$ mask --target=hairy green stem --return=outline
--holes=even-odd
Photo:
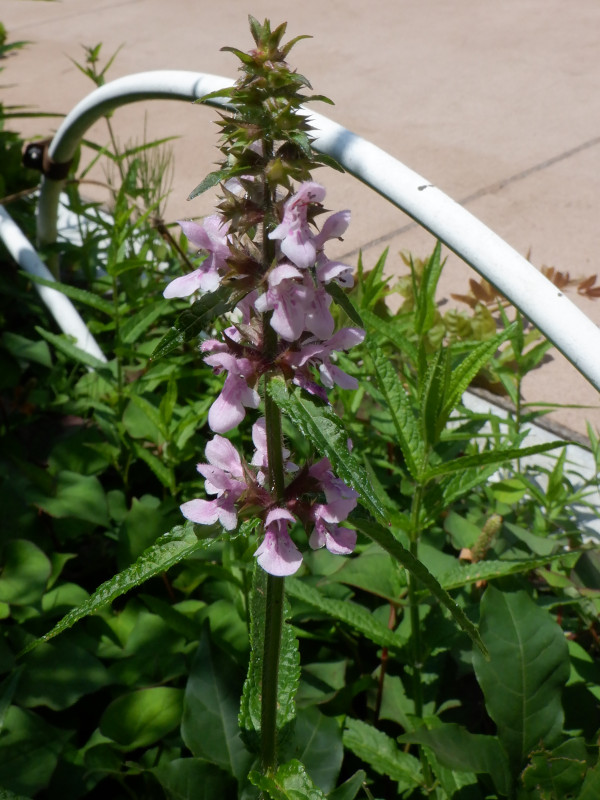
[[[284,578],[268,575],[267,585],[262,678],[261,733],[261,757],[264,774],[273,773],[277,766],[277,707],[279,662],[283,620]],[[265,413],[270,484],[278,501],[282,500],[284,491],[284,475],[282,449],[281,415],[278,408],[266,390],[265,395]],[[265,326],[270,329],[266,319]]]
[[[414,575],[408,572],[408,589],[411,631],[412,678],[415,716],[421,719],[423,715],[422,659],[423,657],[421,639],[419,604],[417,596],[417,580]],[[418,484],[413,499],[411,513],[410,548],[411,555],[418,559],[418,549],[421,532],[421,508],[425,486]],[[429,763],[422,747],[418,746],[419,754],[426,786],[432,786],[433,778]]]
[[[284,578],[268,575],[267,584],[262,680],[261,729],[261,757],[263,772],[268,775],[275,772],[277,765],[277,706],[279,661],[283,620]]]

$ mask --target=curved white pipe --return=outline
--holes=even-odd
[[[35,287],[61,329],[67,334],[75,338],[76,343],[79,348],[103,362],[108,361],[84,322],[69,299],[61,292],[46,286],[35,283]],[[50,280],[54,280],[52,274],[40,259],[32,245],[12,219],[4,207],[0,204],[0,237],[16,262],[29,273]]]
[[[523,257],[470,213],[422,177],[379,148],[318,113],[307,112],[315,126],[315,149],[332,156],[349,172],[375,190],[426,228],[491,283],[535,324],[593,385],[600,390],[600,331],[594,323]],[[231,85],[232,81],[218,76],[180,71],[158,71],[138,74],[119,79],[96,90],[75,107],[63,122],[50,147],[50,157],[57,162],[68,161],[87,128],[106,112],[126,103],[153,98],[193,100]],[[38,237],[45,243],[54,241],[56,234],[56,213],[61,182],[43,179],[38,216]],[[210,105],[226,105],[226,101],[212,99]]]

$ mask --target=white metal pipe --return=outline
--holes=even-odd
[[[595,387],[600,390],[600,331],[594,323],[523,257],[469,212],[426,180],[381,149],[318,113],[306,111],[315,126],[315,149],[335,157],[346,170],[379,193],[422,225],[491,283],[534,323]],[[89,126],[106,112],[126,103],[152,98],[194,100],[233,83],[219,76],[179,71],[160,71],[138,74],[119,79],[94,91],[66,117],[50,147],[50,158],[59,163],[71,158],[79,141]],[[38,234],[41,242],[52,242],[56,235],[56,212],[61,182],[43,180],[38,216]],[[217,100],[211,100],[211,105],[225,105]]]
[[[75,338],[75,342],[79,348],[103,362],[107,360],[93,336],[69,299],[61,292],[46,286],[35,283],[35,287],[61,329],[65,333]],[[36,251],[6,210],[1,204],[0,206],[0,237],[14,260],[25,270],[29,273],[50,280],[54,280],[51,273],[40,259]]]
[[[53,162],[60,164],[71,161],[84,134],[98,119],[117,108],[130,103],[154,99],[170,99],[190,102],[212,92],[232,85],[234,81],[218,76],[196,72],[163,70],[134,74],[117,79],[96,89],[78,103],[64,119],[54,137],[49,148],[49,155]],[[40,245],[52,244],[57,238],[57,212],[60,194],[65,181],[42,178],[37,219],[37,238]]]

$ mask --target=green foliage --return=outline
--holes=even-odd
[[[568,648],[561,629],[548,613],[536,605],[525,592],[508,593],[489,587],[482,599],[480,625],[481,635],[490,653],[490,660],[486,661],[474,652],[474,669],[485,698],[487,711],[496,724],[500,741],[507,753],[513,770],[518,769],[534,747],[541,743],[550,747],[557,743],[562,731],[564,718],[561,702],[561,691],[569,676]]]
[[[367,328],[366,344],[338,357],[340,366],[359,381],[357,392],[332,391],[331,406],[274,376],[267,391],[283,413],[286,444],[298,464],[327,456],[336,474],[359,492],[361,507],[347,523],[358,531],[356,552],[343,560],[323,550],[306,553],[301,573],[287,581],[276,718],[280,764],[263,775],[259,766],[266,577],[253,559],[262,523],[250,516],[233,532],[181,523],[179,503],[202,494],[194,465],[205,447],[207,411],[223,382],[204,365],[196,344],[220,329],[219,317],[243,297],[248,287],[231,283],[189,304],[164,302],[165,281],[200,264],[159,218],[168,160],[155,141],[118,146],[106,119],[110,145],[86,143],[94,158],[110,161],[111,219],[80,197],[76,181],[68,189],[70,206],[81,222],[82,245],[61,244],[48,254],[63,270],[55,287],[79,307],[109,360],[99,362],[59,334],[22,273],[6,282],[1,300],[0,381],[0,499],[4,516],[0,544],[0,798],[124,798],[190,800],[201,798],[434,798],[438,800],[595,800],[600,794],[598,748],[600,565],[597,551],[583,544],[579,509],[596,514],[588,483],[575,474],[563,448],[547,468],[522,460],[562,448],[562,443],[524,447],[522,434],[540,413],[521,402],[522,380],[545,359],[548,346],[520,315],[493,307],[479,291],[468,312],[441,312],[434,293],[444,264],[439,245],[428,259],[408,258],[393,288],[384,275],[387,253],[369,271],[360,257],[353,300],[330,286],[338,321]],[[263,168],[252,145],[265,131],[275,148],[267,156],[273,187],[302,179],[323,160],[310,151],[309,122],[294,128],[294,111],[305,98],[306,78],[296,73],[280,86],[264,65],[284,59],[295,40],[283,46],[284,27],[250,20],[256,49],[250,54],[229,48],[249,71],[234,121],[222,121],[223,145],[236,153],[194,192],[236,175],[255,175]],[[0,195],[30,189],[35,181],[17,160],[23,142],[2,127],[12,113],[0,106]],[[461,396],[474,381],[504,392],[516,407],[509,419],[468,411]],[[82,72],[100,86],[112,61],[100,66],[101,45],[88,48]],[[31,208],[21,199],[14,209],[30,234]],[[278,120],[264,110],[267,89],[276,97]],[[590,430],[590,449],[600,465],[599,437]],[[240,210],[229,196],[222,211],[233,219]]]

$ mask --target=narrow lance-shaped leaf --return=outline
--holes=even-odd
[[[455,589],[477,581],[490,581],[509,575],[520,574],[534,570],[565,558],[564,552],[548,556],[512,561],[495,560],[491,561],[486,560],[470,564],[460,565],[451,571],[444,574],[440,577],[440,584],[447,590]],[[569,555],[573,555],[573,551],[569,551]]]
[[[435,478],[455,472],[462,472],[473,467],[480,467],[496,465],[498,466],[509,461],[539,454],[560,447],[566,446],[569,442],[562,440],[554,441],[523,448],[517,448],[497,449],[458,458],[446,463],[440,464],[427,470],[422,476],[422,481],[426,482]]]
[[[395,345],[399,352],[406,354],[413,363],[417,362],[418,356],[417,349],[414,344],[404,335],[406,325],[401,323],[400,319],[389,320],[383,319],[378,315],[367,309],[361,309],[361,317],[369,332],[373,331],[387,338],[391,343]]]
[[[363,505],[376,517],[383,517],[384,510],[376,493],[370,483],[364,468],[358,460],[348,449],[349,436],[340,419],[331,408],[312,398],[298,388],[289,392],[283,380],[278,378],[272,378],[268,386],[268,391],[279,407],[292,421],[301,433],[311,441],[319,453],[328,458],[336,475],[360,494]]]
[[[110,316],[114,315],[114,305],[109,301],[89,291],[57,281],[51,279],[47,279],[37,275],[23,272],[27,279],[39,284],[56,290],[76,301],[80,303],[91,307]]]
[[[220,286],[216,291],[205,295],[182,313],[176,322],[175,326],[164,336],[152,354],[152,360],[162,358],[182,344],[194,338],[218,317],[229,311],[241,300],[245,293],[227,286]]]
[[[66,614],[48,633],[31,643],[22,653],[28,652],[41,642],[49,640],[73,626],[77,622],[85,617],[98,611],[123,594],[154,576],[165,571],[197,550],[209,547],[216,540],[209,538],[199,539],[194,532],[194,524],[187,523],[183,526],[177,526],[162,536],[131,565],[104,583],[83,603]]]
[[[420,390],[420,422],[426,448],[434,447],[437,443],[446,421],[442,413],[442,408],[448,389],[450,369],[449,350],[441,347],[435,354],[430,363]]]
[[[494,354],[502,342],[510,338],[516,329],[516,325],[514,323],[503,331],[489,340],[481,342],[475,346],[463,360],[451,372],[448,392],[444,402],[443,414],[444,422],[449,418],[451,412],[458,404],[462,396],[478,373]]]
[[[437,286],[441,273],[444,262],[441,261],[441,245],[439,241],[436,244],[434,251],[424,267],[421,279],[421,283],[416,298],[417,303],[415,321],[415,329],[418,335],[423,336],[432,326],[435,316],[436,309],[435,296]],[[414,275],[414,267],[411,260],[411,267]]]
[[[467,634],[477,646],[485,658],[487,657],[487,650],[479,634],[477,627],[471,622],[463,611],[422,563],[411,554],[401,543],[396,540],[388,529],[378,523],[359,518],[355,516],[350,519],[358,530],[365,534],[393,556],[427,588],[431,593],[450,613],[458,624]]]
[[[379,773],[388,777],[393,780],[405,783],[412,787],[420,786],[423,781],[420,762],[415,756],[405,753],[398,747],[394,739],[365,722],[348,717],[343,737],[344,745]]]
[[[110,381],[114,379],[114,365],[108,364],[80,348],[66,337],[46,331],[38,326],[34,327],[38,334],[71,360],[94,370],[103,377]]]
[[[372,359],[379,388],[384,396],[398,437],[398,442],[408,469],[415,480],[419,479],[425,457],[424,450],[424,445],[408,394],[404,389],[393,365],[381,350],[367,340],[367,349]]]
[[[298,579],[289,578],[286,582],[286,590],[289,595],[317,609],[331,617],[340,620],[376,644],[386,647],[399,648],[406,644],[404,639],[373,617],[372,613],[359,604],[326,597],[317,589]]]
[[[338,306],[345,312],[352,322],[362,328],[364,324],[361,316],[351,301],[341,287],[333,281],[325,286],[326,290],[330,295]]]

